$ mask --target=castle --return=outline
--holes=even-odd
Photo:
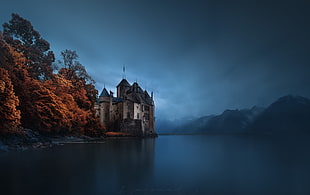
[[[96,113],[99,117],[102,124],[110,131],[117,131],[124,132],[137,135],[151,135],[155,134],[155,124],[154,109],[153,92],[150,96],[146,90],[142,90],[136,81],[131,86],[128,81],[124,78],[116,87],[117,91],[117,97],[113,97],[113,92],[108,92],[106,88],[103,89],[95,106]]]

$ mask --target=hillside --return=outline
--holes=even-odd
[[[254,107],[250,109],[234,110],[225,110],[222,114],[218,115],[212,115],[201,117],[197,119],[185,124],[178,127],[173,130],[174,133],[204,133],[223,132],[228,133],[243,132],[249,124],[253,122],[256,117],[264,110],[263,108],[254,106]]]
[[[272,104],[266,109],[257,118],[248,128],[250,131],[259,132],[263,132],[282,133],[287,132],[304,133],[310,131],[310,100],[304,97],[288,95],[280,98]]]
[[[287,95],[288,96],[281,97],[265,109],[264,108],[255,106],[250,109],[232,110],[225,110],[222,114],[206,116],[202,117],[175,128],[172,133],[268,133],[276,133],[293,132],[300,133],[309,131],[310,127],[310,100],[304,97],[299,96]]]

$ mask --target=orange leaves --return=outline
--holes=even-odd
[[[47,132],[58,132],[62,129],[69,128],[66,126],[64,121],[67,120],[67,115],[63,108],[66,107],[58,96],[55,95],[52,91],[45,87],[45,84],[35,80],[30,81],[32,82],[27,82],[28,90],[32,92],[30,100],[33,105],[33,110],[30,112],[34,113],[34,117],[37,122],[36,124],[32,124],[32,128],[42,131]]]
[[[4,93],[5,87],[5,82],[2,80],[0,80],[0,93]]]
[[[55,59],[53,52],[49,51],[50,47],[49,43],[46,40],[42,39],[38,31],[35,30],[29,21],[21,17],[17,14],[12,14],[12,19],[7,23],[3,23],[3,30],[4,38],[11,46],[16,51],[23,54],[27,59],[26,64],[29,68],[29,72],[31,77],[35,79],[42,80],[49,80],[53,72],[52,64]]]
[[[79,88],[73,86],[72,81],[68,80],[62,75],[53,75],[53,79],[44,82],[32,81],[27,88],[32,91],[31,101],[34,103],[35,113],[36,113],[35,117],[40,121],[36,127],[37,130],[53,133],[61,133],[65,134],[72,133],[97,135],[99,133],[93,133],[94,129],[101,126],[96,123],[90,101],[87,97],[87,92],[83,87]]]
[[[8,73],[8,71],[2,68],[0,68],[0,132],[3,133],[7,133],[16,131],[18,126],[20,123],[20,112],[17,108],[19,101],[13,90],[13,87],[10,79]]]
[[[40,37],[39,33],[33,29],[30,22],[15,14],[10,22],[4,24],[4,36],[0,31],[0,132],[7,132],[15,130],[20,124],[24,127],[46,133],[59,134],[75,134],[100,135],[102,131],[99,121],[95,116],[94,104],[96,100],[97,92],[93,84],[94,83],[90,76],[86,72],[85,67],[78,62],[76,53],[68,50],[63,55],[67,68],[60,69],[58,74],[52,74],[53,70],[51,64],[55,60],[53,52],[49,50],[49,43]]]

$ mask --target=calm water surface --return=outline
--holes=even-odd
[[[134,194],[230,194],[310,194],[310,164],[307,140],[276,141],[267,136],[225,135],[171,135],[169,136],[160,136],[155,139],[115,139],[107,140],[103,143],[75,144],[68,144],[47,149],[0,153],[0,194]]]

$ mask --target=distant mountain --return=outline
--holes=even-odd
[[[260,115],[264,109],[264,108],[254,106],[254,107],[250,109],[234,110],[226,110],[220,115],[214,117],[210,119],[205,127],[204,126],[205,131],[210,132],[244,132],[250,123],[251,124],[256,118],[256,117]]]
[[[256,119],[248,128],[251,131],[258,132],[262,132],[281,133],[288,132],[292,133],[293,132],[297,133],[306,132],[310,132],[310,100],[306,98],[299,96],[288,95],[278,99],[278,100],[273,103],[259,115]]]
[[[195,133],[218,132],[243,132],[248,125],[253,122],[256,117],[265,109],[263,108],[254,106],[252,109],[232,110],[225,110],[222,114],[218,115],[213,115],[202,117],[198,119],[184,125],[175,128],[174,133]]]
[[[173,133],[223,133],[242,133],[246,132],[253,133],[268,133],[266,132],[275,133],[294,132],[298,133],[305,132],[310,132],[310,100],[304,97],[298,96],[288,95],[280,98],[265,109],[264,108],[255,106],[250,109],[232,110],[226,110],[221,114],[202,117],[179,126],[173,129]]]

